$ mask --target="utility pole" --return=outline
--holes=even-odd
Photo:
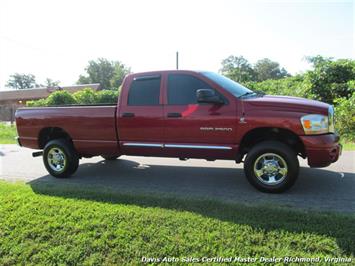
[[[176,68],[178,71],[179,67],[179,53],[177,50],[176,55]]]

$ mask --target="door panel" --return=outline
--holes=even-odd
[[[141,76],[135,77],[127,81],[129,88],[123,90],[123,94],[121,99],[117,121],[118,123],[118,135],[122,149],[125,154],[138,155],[153,155],[161,152],[162,146],[162,140],[164,133],[164,127],[162,97],[162,84],[160,75],[150,75],[146,76]]]
[[[171,155],[175,154],[179,156],[187,155],[199,158],[220,158],[232,156],[235,150],[237,123],[237,112],[235,102],[228,101],[223,94],[204,81],[198,79],[198,77],[186,74],[170,74],[167,78],[167,88],[164,109],[165,131],[164,141],[167,149],[165,152]],[[225,100],[225,104],[201,104],[197,103],[196,91],[199,89],[211,89],[223,99]],[[179,95],[184,92],[186,95]]]
[[[235,143],[236,129],[236,119],[235,110],[227,105],[216,105],[206,104],[202,105],[196,104],[189,104],[191,105],[171,106],[168,105],[164,107],[165,121],[165,137],[164,139],[166,143],[176,142],[177,143],[199,143],[230,144]],[[172,117],[167,114],[181,114],[181,117]]]
[[[149,107],[129,107],[125,108],[125,112],[121,114],[118,119],[119,129],[119,140],[126,142],[128,141],[133,142],[161,142],[162,140],[164,130],[163,123],[163,106]]]

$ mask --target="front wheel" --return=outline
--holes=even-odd
[[[49,173],[53,176],[59,178],[63,178],[68,177],[74,173],[77,169],[79,164],[79,159],[74,149],[70,143],[64,139],[54,139],[56,140],[49,141],[46,145],[44,149],[43,156],[43,161],[46,168]]]
[[[258,144],[251,149],[246,158],[244,165],[244,170],[247,178],[250,183],[259,190],[263,192],[274,193],[280,193],[290,188],[295,182],[298,176],[299,168],[299,164],[296,153],[291,148],[285,144],[277,141],[266,141]]]

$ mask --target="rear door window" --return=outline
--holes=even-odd
[[[130,106],[159,105],[160,94],[160,90],[161,76],[148,76],[146,77],[138,77],[134,79],[129,90],[128,99],[128,105]]]

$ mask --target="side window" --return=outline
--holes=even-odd
[[[170,74],[168,77],[168,104],[173,105],[178,105],[197,104],[196,91],[200,89],[212,89],[208,84],[197,78],[193,76],[185,74]]]
[[[161,80],[160,76],[158,77],[139,77],[133,80],[131,86],[129,90],[128,99],[128,105],[134,106],[155,105],[159,105],[160,91],[160,84]]]

